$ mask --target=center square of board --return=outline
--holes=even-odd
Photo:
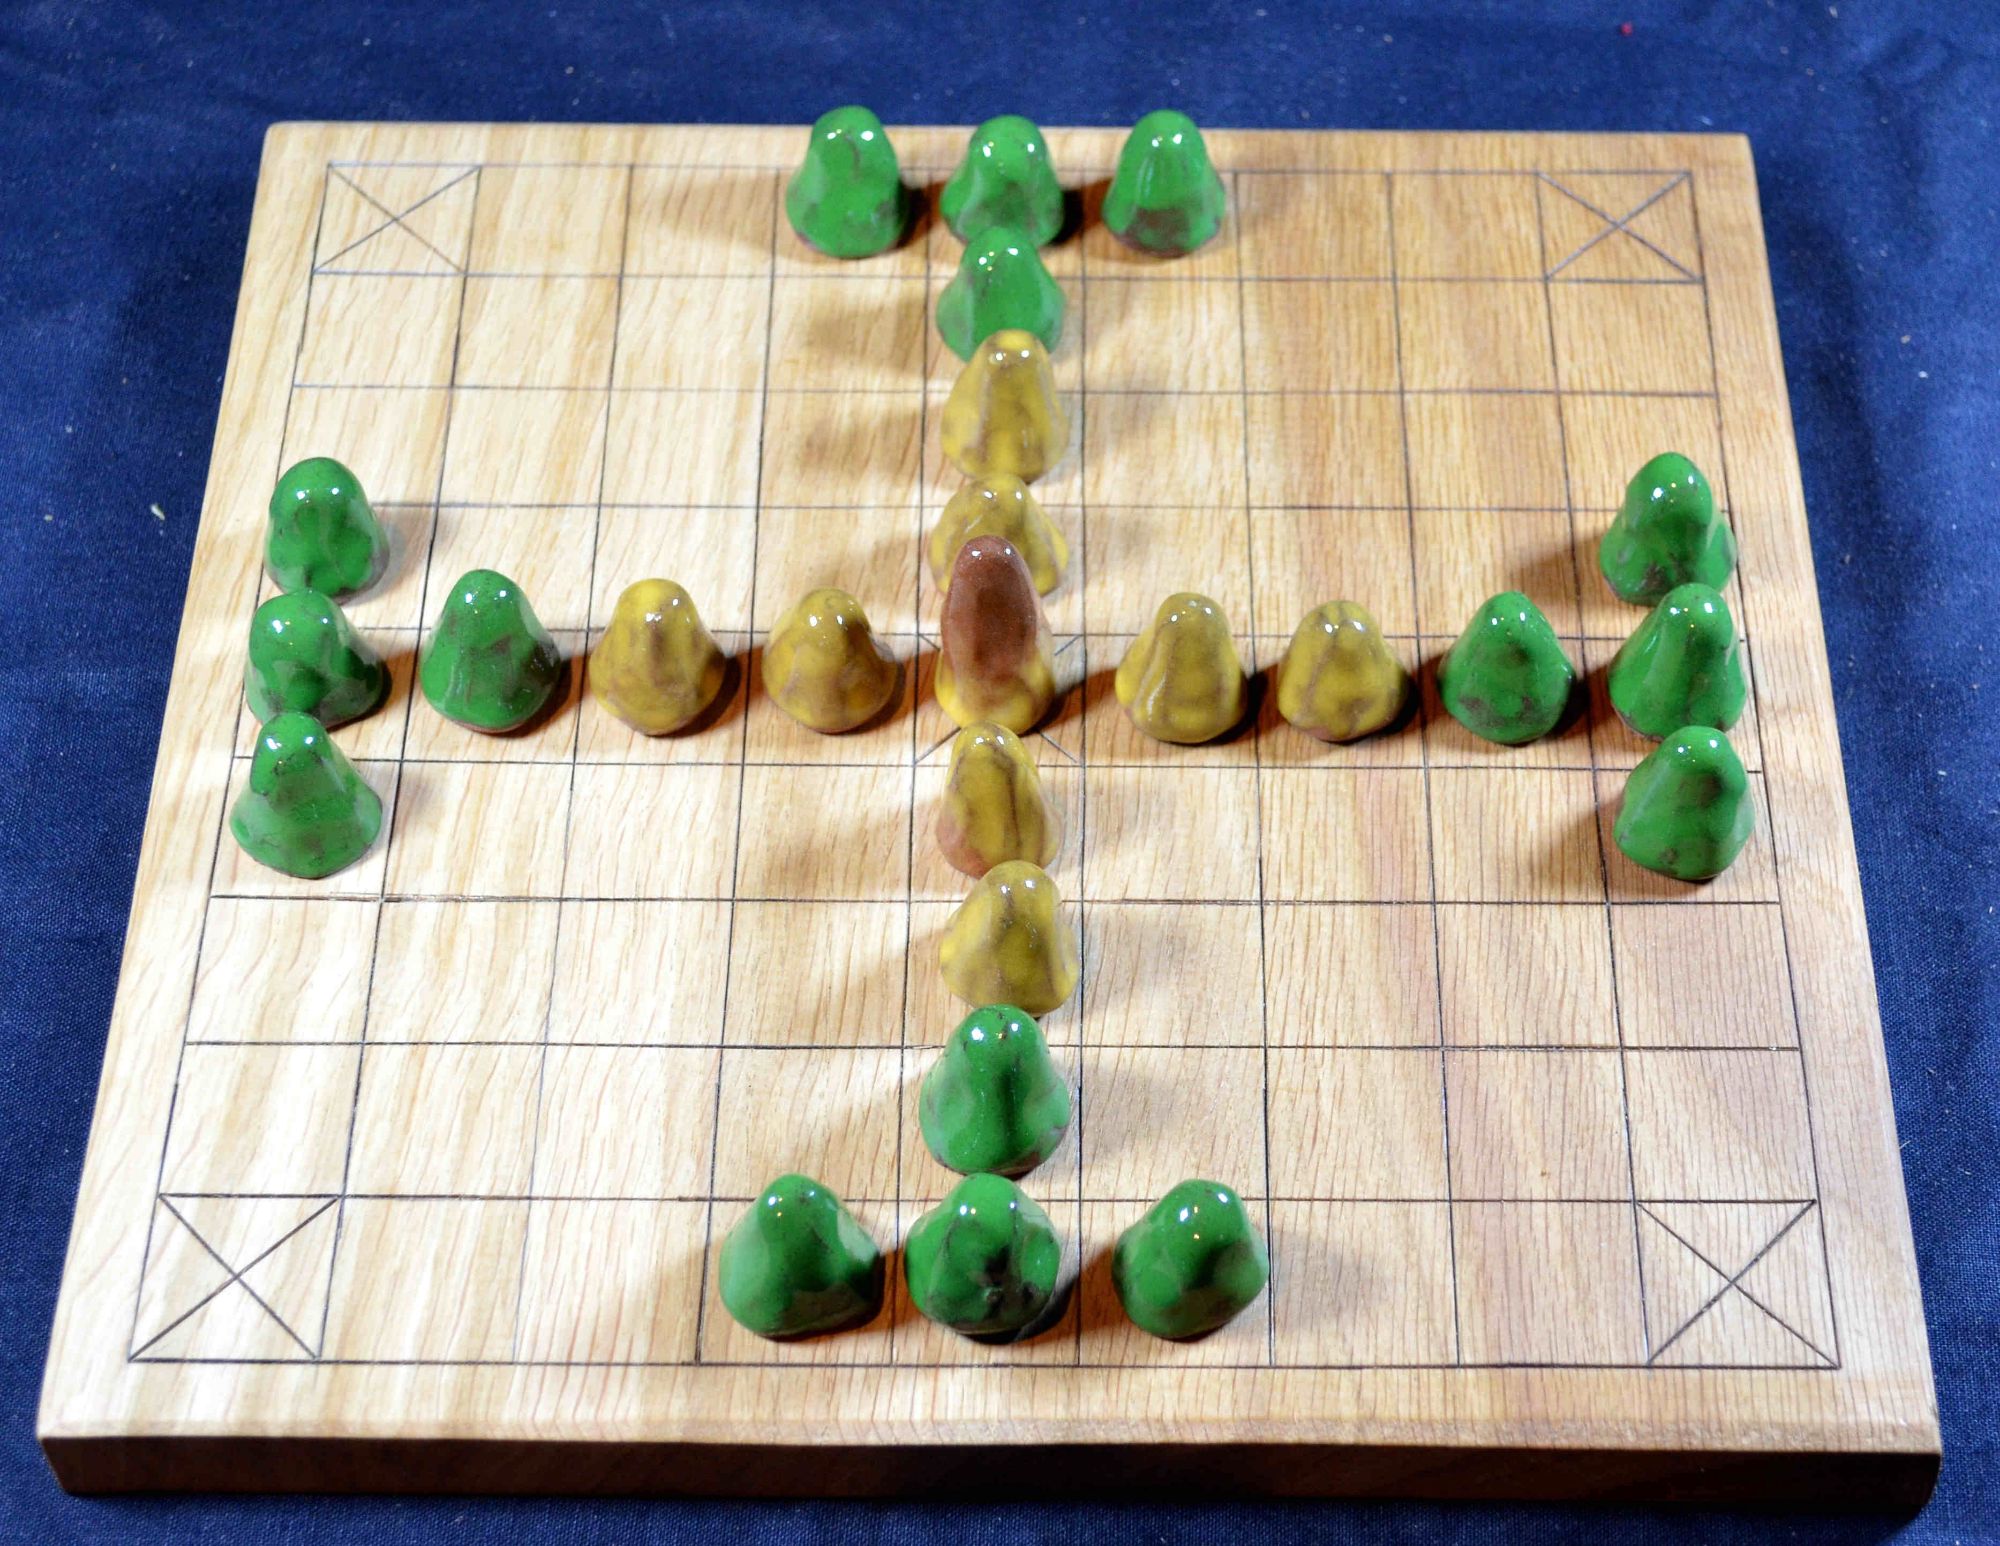
[[[923,211],[898,249],[852,264],[811,253],[782,216],[798,129],[286,125],[270,137],[101,1101],[44,1394],[43,1439],[66,1485],[907,1490],[954,1483],[993,1441],[1032,1448],[1051,1488],[1214,1472],[1257,1490],[1818,1495],[1833,1482],[1920,1495],[1936,1465],[1935,1416],[1748,147],[1723,137],[1213,133],[1230,215],[1213,244],[1167,264],[1122,249],[1095,218],[1120,136],[1058,129],[1049,146],[1082,217],[1045,255],[1070,304],[1055,363],[1072,449],[1034,489],[1074,551],[1049,610],[1065,697],[1029,745],[1068,822],[1054,874],[1083,943],[1083,985],[1044,1029],[1079,1098],[1069,1137],[1025,1182],[1064,1236],[1077,1285],[1056,1325],[1010,1348],[975,1345],[926,1322],[893,1285],[871,1326],[799,1345],[762,1342],[723,1314],[713,1288],[720,1237],[771,1175],[814,1174],[888,1247],[951,1186],[916,1127],[915,1088],[962,1011],[937,980],[939,933],[966,888],[931,836],[953,728],[929,695],[939,608],[923,538],[958,479],[938,448],[939,411],[959,367],[930,320],[960,248],[932,211],[964,131],[891,131]],[[1647,751],[1603,701],[1602,668],[1639,617],[1600,583],[1595,550],[1633,468],[1668,448],[1706,469],[1744,550],[1730,595],[1756,691],[1734,739],[1752,776],[1758,832],[1730,872],[1696,889],[1636,870],[1609,839],[1624,773]],[[261,575],[261,501],[278,469],[313,453],[354,466],[392,534],[390,573],[348,611],[393,666],[389,705],[335,735],[385,798],[385,835],[359,864],[322,883],[260,870],[221,831],[256,731],[234,679]],[[1408,722],[1365,743],[1324,746],[1261,708],[1246,732],[1203,748],[1162,747],[1124,720],[1110,673],[1164,595],[1210,594],[1262,672],[1308,608],[1340,596],[1368,605],[1422,687]],[[1226,1329],[1193,1345],[1155,1341],[1124,1321],[1107,1270],[1116,1233],[1187,1175],[1237,1185],[1271,1243],[1271,1289]],[[509,573],[575,662],[559,710],[515,737],[481,737],[413,702],[410,668],[445,585],[473,566]],[[686,735],[635,736],[584,691],[584,659],[624,585],[655,574],[680,580],[739,667],[717,711]],[[1530,593],[1589,676],[1588,706],[1548,740],[1514,750],[1475,740],[1436,705],[1434,661],[1487,594]],[[852,590],[907,671],[895,712],[844,738],[802,731],[761,690],[756,646],[791,600],[822,583]]]

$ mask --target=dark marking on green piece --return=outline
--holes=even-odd
[[[1734,861],[1754,829],[1755,814],[1745,770],[1725,735],[1714,728],[1689,726],[1670,734],[1628,777],[1613,834],[1618,847],[1634,864],[1685,881],[1703,881],[1718,875]]]
[[[997,1339],[1017,1335],[1040,1323],[1054,1302],[1062,1260],[1062,1245],[1047,1214],[1012,1181],[989,1172],[966,1177],[938,1206],[922,1216],[910,1230],[903,1251],[906,1280],[912,1301],[923,1315],[969,1337]]]
[[[244,851],[261,864],[295,878],[318,879],[342,869],[362,855],[380,832],[382,803],[316,718],[301,712],[283,712],[264,724],[259,731],[246,784],[230,814],[230,831]]]
[[[1101,211],[1105,226],[1128,245],[1159,256],[1180,256],[1197,248],[1216,236],[1225,211],[1226,195],[1198,127],[1182,113],[1162,109],[1140,118],[1125,142]]]

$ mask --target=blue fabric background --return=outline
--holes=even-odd
[[[1725,0],[1341,6],[993,2],[962,11],[899,3],[430,5],[325,4],[275,6],[6,4],[0,20],[0,471],[0,916],[0,1538],[102,1541],[627,1540],[958,1542],[1381,1539],[1472,1542],[1520,1532],[1551,1540],[1986,1540],[2000,1533],[1996,1180],[2000,750],[1995,521],[2000,212],[2000,18],[1991,4]],[[1748,131],[1755,145],[1945,1429],[1946,1463],[1937,1498],[1916,1522],[1392,1505],[998,1508],[473,1500],[69,1500],[50,1481],[31,1436],[43,1355],[98,1072],[266,123],[301,117],[800,122],[851,98],[895,121],[966,121],[1013,109],[1052,123],[1122,124],[1169,102],[1214,125]]]

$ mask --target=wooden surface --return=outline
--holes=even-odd
[[[1010,1349],[970,1344],[917,1317],[899,1292],[867,1329],[792,1347],[743,1334],[707,1292],[720,1235],[771,1174],[803,1168],[840,1191],[886,1249],[949,1184],[914,1123],[915,1085],[961,1012],[937,982],[937,933],[964,888],[931,835],[949,729],[927,691],[938,605],[920,541],[957,479],[937,450],[938,409],[957,368],[928,319],[959,245],[929,222],[892,254],[840,265],[796,242],[778,202],[802,129],[290,125],[269,138],[116,1009],[43,1396],[41,1438],[69,1487],[510,1486],[860,1491],[950,1485],[995,1442],[1036,1452],[1047,1487],[1210,1478],[1268,1490],[1916,1497],[1934,1474],[1939,1435],[1749,148],[1737,138],[1213,133],[1232,208],[1217,242],[1166,265],[1121,250],[1094,218],[1120,136],[1095,129],[1049,135],[1084,224],[1048,254],[1071,305],[1057,370],[1077,432],[1038,492],[1076,554],[1049,608],[1069,693],[1033,746],[1070,823],[1055,873],[1084,942],[1084,987],[1045,1027],[1080,1094],[1072,1134],[1026,1184],[1057,1220],[1081,1279],[1059,1326]],[[1725,877],[1696,889],[1636,871],[1608,840],[1625,770],[1646,750],[1602,704],[1602,667],[1640,617],[1601,584],[1595,542],[1639,462],[1672,447],[1707,469],[1735,524],[1754,707],[1734,735],[1758,795],[1758,833]],[[238,690],[269,486],[282,465],[316,452],[353,465],[393,531],[391,572],[349,611],[396,666],[389,706],[337,735],[391,810],[374,850],[329,882],[296,883],[247,861],[222,826],[253,732]],[[493,739],[452,726],[408,693],[414,648],[451,578],[476,565],[509,572],[574,654],[630,580],[676,577],[748,671],[699,732],[648,742],[576,692],[532,733]],[[1261,711],[1253,730],[1208,748],[1161,747],[1128,726],[1108,686],[1122,647],[1168,591],[1209,593],[1265,668],[1311,604],[1348,596],[1370,607],[1426,682],[1426,711],[1378,740],[1325,747]],[[1188,1174],[1238,1185],[1270,1236],[1271,1290],[1220,1335],[1175,1346],[1136,1333],[1108,1291],[1108,1246],[1155,1196]],[[1591,676],[1591,711],[1533,747],[1490,747],[1435,711],[1429,667],[1482,598],[1513,586],[1535,597]],[[899,712],[861,735],[819,738],[777,713],[756,684],[754,640],[801,591],[848,587],[914,673]],[[963,131],[900,130],[905,175],[936,193]]]

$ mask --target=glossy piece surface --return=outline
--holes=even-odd
[[[1249,702],[1245,674],[1225,617],[1216,602],[1195,593],[1180,593],[1163,600],[1152,619],[1127,649],[1114,676],[1114,692],[1135,726],[1156,739],[1175,744],[1198,744],[1223,735],[1241,722]]]
[[[1600,543],[1600,567],[1613,592],[1625,601],[1652,605],[1681,583],[1696,582],[1718,589],[1726,583],[1734,567],[1737,550],[1733,533],[1717,513],[1708,480],[1686,456],[1669,452],[1650,459],[1629,482],[1619,512]]]
[[[1003,472],[969,480],[947,503],[931,534],[926,548],[931,575],[943,591],[949,589],[953,561],[962,545],[974,537],[996,537],[1011,543],[1027,565],[1037,591],[1045,597],[1061,583],[1069,561],[1068,544],[1019,476]]]
[[[1277,705],[1282,716],[1295,727],[1323,741],[1345,742],[1379,731],[1396,721],[1407,701],[1411,684],[1407,673],[1387,645],[1373,616],[1356,602],[1335,600],[1312,610],[1300,622],[1280,666],[1276,682]]]
[[[265,562],[272,577],[286,590],[312,589],[337,600],[369,587],[384,571],[389,559],[389,542],[357,477],[331,457],[309,457],[282,473],[270,499]]]
[[[767,693],[790,717],[808,728],[830,734],[852,730],[869,721],[888,704],[899,683],[900,667],[875,638],[869,621],[859,602],[842,590],[826,586],[810,591],[781,616],[768,636],[762,655],[762,682]]]
[[[1031,484],[1060,459],[1069,441],[1069,422],[1057,398],[1047,350],[1030,331],[1004,330],[987,337],[956,378],[941,415],[940,438],[946,458],[971,479],[1007,473]]]
[[[1690,726],[1673,732],[1629,774],[1613,834],[1618,847],[1629,859],[1647,869],[1682,880],[1703,881],[1721,873],[1736,859],[1755,827],[1755,814],[1746,771],[1723,732],[1709,727]]]
[[[1438,693],[1447,711],[1470,731],[1488,741],[1509,745],[1525,744],[1550,732],[1567,710],[1577,675],[1545,615],[1523,593],[1510,591],[1488,598],[1443,658],[1437,670]]]
[[[969,360],[978,346],[1000,330],[1022,330],[1033,334],[1051,351],[1060,340],[1066,304],[1062,290],[1046,268],[1035,244],[1016,227],[994,224],[969,239],[955,275],[940,294],[936,308],[937,325],[945,343],[962,359]]]
[[[1024,745],[1012,731],[991,722],[979,722],[962,729],[953,740],[946,784],[936,824],[936,837],[943,856],[955,868],[976,878],[1005,861],[1021,859],[1045,867],[1052,863],[1061,845],[1063,821]]]
[[[839,258],[863,258],[896,246],[908,224],[909,194],[902,181],[896,154],[877,115],[863,107],[850,105],[829,110],[812,125],[805,158],[786,186],[785,205],[787,217],[797,235],[817,250]]]
[[[539,715],[561,688],[565,667],[560,651],[515,582],[493,570],[472,570],[462,576],[450,590],[420,664],[419,679],[425,698],[443,716],[475,729],[498,734],[515,729]]]
[[[389,672],[379,656],[361,639],[338,604],[322,593],[305,588],[268,598],[252,616],[244,687],[250,709],[261,723],[285,711],[306,712],[329,728],[359,718],[379,706],[389,690]]]
[[[918,1118],[927,1147],[940,1163],[962,1173],[991,1172],[1014,1177],[1033,1169],[1053,1152],[1071,1122],[1071,1098],[1068,1084],[1054,1064],[1037,1023],[1024,1010],[1005,1004],[978,1008],[960,1023],[922,1082]]]
[[[1627,725],[1638,734],[1658,739],[1683,726],[1707,726],[1725,730],[1737,723],[1748,695],[1734,621],[1721,594],[1708,586],[1690,582],[1669,592],[1620,648],[1607,671],[1607,695]]]
[[[1081,970],[1076,935],[1060,918],[1060,895],[1051,878],[1038,866],[1022,859],[1000,862],[979,879],[950,917],[940,945],[940,971],[947,989],[972,1005],[1016,1004],[1032,1015],[1045,1015],[1060,1006],[1075,990]]]
[[[1020,734],[1043,719],[1055,697],[1053,646],[1040,599],[1025,563],[1012,545],[1000,538],[980,537],[967,542],[958,551],[942,609],[934,691],[940,707],[960,726],[991,720]]]
[[[805,1175],[785,1174],[768,1184],[724,1238],[719,1252],[718,1287],[723,1304],[733,1318],[760,1337],[789,1339],[831,1332],[871,1320],[880,1308],[885,1282],[884,1260],[874,1241],[831,1190]]]
[[[1063,221],[1063,196],[1039,127],[1019,115],[1000,115],[983,122],[972,134],[963,160],[940,196],[940,211],[952,231],[964,242],[997,225],[1012,227],[1037,246],[1047,245],[1060,232]]]
[[[1176,256],[1192,251],[1216,236],[1227,204],[1223,184],[1211,161],[1202,134],[1189,117],[1170,109],[1150,112],[1134,126],[1123,147],[1101,212],[1105,226],[1131,247],[1160,256]]]
[[[592,694],[607,711],[643,734],[656,735],[677,731],[702,714],[713,702],[725,678],[727,663],[686,591],[670,579],[647,579],[634,582],[620,594],[604,633],[589,659],[588,676]]]
[[[1158,1337],[1179,1340],[1203,1335],[1221,1327],[1255,1300],[1270,1278],[1267,1248],[1236,1191],[1213,1181],[1191,1179],[1178,1184],[1119,1237],[1113,1253],[1112,1281],[1126,1314],[1140,1328]]]
[[[230,828],[236,842],[257,862],[295,878],[316,879],[336,872],[362,856],[380,831],[382,802],[317,720],[305,713],[283,712],[264,724],[259,731],[246,783],[231,811]]]
[[[904,1267],[911,1300],[926,1317],[970,1337],[1004,1338],[1033,1326],[1050,1308],[1060,1276],[1062,1247],[1049,1216],[1010,1179],[989,1173],[969,1176],[911,1227],[904,1248]]]

